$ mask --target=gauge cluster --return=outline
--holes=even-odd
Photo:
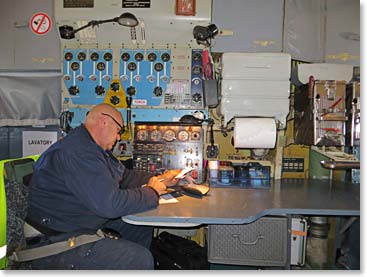
[[[135,169],[155,173],[160,173],[168,169],[181,169],[190,166],[195,168],[191,176],[199,182],[203,182],[203,135],[201,126],[167,122],[135,122],[134,129],[134,146],[133,157]]]
[[[155,142],[171,142],[178,141],[183,142],[196,141],[200,141],[201,137],[200,126],[186,126],[174,125],[168,126],[170,125],[154,126],[145,124],[139,125],[135,129],[135,133],[134,140],[137,142],[142,142],[146,141]]]

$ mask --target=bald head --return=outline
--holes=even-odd
[[[112,116],[118,121],[122,123],[122,118],[120,113],[117,109],[112,106],[108,104],[103,103],[93,107],[88,114],[86,118],[85,123],[87,125],[88,125],[90,121],[91,123],[95,121],[102,113],[106,113]]]
[[[108,104],[103,103],[93,107],[90,111],[86,117],[84,124],[87,129],[97,144],[106,149],[110,148],[110,145],[106,146],[110,135],[113,136],[114,144],[118,138],[119,139],[116,135],[120,129],[118,124],[123,125],[123,121],[122,117],[120,113],[117,109],[112,106]],[[117,123],[114,121],[116,119]]]

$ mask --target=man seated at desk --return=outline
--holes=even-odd
[[[123,130],[123,120],[121,114],[112,106],[105,104],[100,104],[91,109],[86,118],[85,123],[71,131],[65,138],[57,142],[41,155],[36,164],[30,185],[30,205],[27,222],[44,234],[43,244],[51,242],[63,241],[81,234],[94,234],[99,229],[107,228],[116,231],[117,239],[107,237],[95,242],[78,246],[59,254],[31,261],[32,269],[153,269],[154,261],[149,249],[152,237],[152,227],[136,226],[125,223],[121,220],[121,216],[144,211],[156,207],[159,202],[159,195],[165,192],[166,186],[172,186],[178,182],[174,178],[181,170],[172,170],[162,175],[155,177],[150,174],[127,169],[112,155],[111,150],[120,137]]]

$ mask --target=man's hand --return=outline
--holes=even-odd
[[[159,195],[166,193],[166,187],[164,183],[158,180],[161,180],[157,177],[151,177],[148,182],[147,186],[151,187],[155,190],[156,190]]]
[[[178,183],[179,179],[175,179],[174,177],[178,175],[181,171],[180,169],[173,169],[175,170],[170,170],[161,175],[159,175],[156,177],[168,187],[170,187],[175,185]]]

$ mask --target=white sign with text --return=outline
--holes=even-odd
[[[23,157],[31,155],[35,155],[43,153],[49,146],[57,141],[57,132],[53,132],[33,131],[23,131],[22,135],[23,147]]]

